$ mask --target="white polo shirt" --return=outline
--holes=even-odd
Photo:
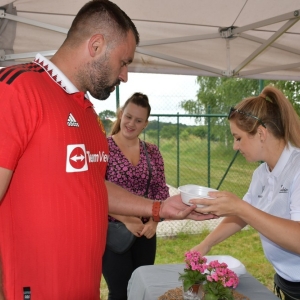
[[[250,186],[248,191],[244,197],[245,201],[257,208],[272,215],[282,218],[296,221],[300,221],[300,149],[290,145],[284,149],[274,169],[271,173],[266,163],[261,164],[254,172]],[[279,275],[289,281],[300,282],[300,256],[281,247],[271,241],[260,233],[262,244],[266,257],[272,264]]]

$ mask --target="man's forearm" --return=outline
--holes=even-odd
[[[129,192],[117,185],[113,183],[106,181],[106,185],[108,193],[109,207],[109,214],[115,214],[131,216],[137,216],[137,217],[141,216],[150,217],[152,214],[152,200],[148,200],[140,196],[135,195]]]

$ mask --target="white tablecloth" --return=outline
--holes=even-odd
[[[169,290],[181,286],[181,282],[179,280],[178,282],[179,272],[182,274],[185,264],[168,264],[164,265],[143,266],[134,271],[128,284],[128,300],[155,300]],[[236,290],[252,300],[278,300],[278,298],[269,290],[251,275],[247,272],[239,277],[240,281]]]

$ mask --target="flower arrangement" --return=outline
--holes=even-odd
[[[189,251],[185,253],[185,260],[186,266],[183,274],[179,274],[179,280],[183,280],[183,286],[185,291],[189,289],[193,284],[201,283],[205,281],[206,280],[206,276],[205,272],[207,268],[207,263],[206,265],[207,260],[204,256],[203,258],[200,253],[196,251]]]
[[[186,266],[183,274],[179,274],[179,279],[183,280],[183,284],[184,290],[189,289],[193,284],[198,283],[203,283],[203,287],[204,295],[203,300],[234,300],[232,288],[236,288],[239,282],[239,279],[235,272],[229,269],[227,263],[221,263],[216,260],[209,263],[207,263],[207,259],[198,252],[196,251],[189,251],[185,253],[185,258]]]
[[[226,263],[220,263],[216,260],[209,263],[207,268],[206,283],[203,287],[205,294],[205,300],[220,300],[218,299],[227,300],[233,300],[232,288],[236,288],[239,282],[239,279],[235,272],[229,269]]]

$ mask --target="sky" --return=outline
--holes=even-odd
[[[127,99],[135,92],[140,92],[145,94],[148,96],[151,107],[151,113],[158,114],[185,114],[184,110],[180,109],[179,103],[184,100],[196,99],[197,90],[199,86],[196,82],[196,76],[184,75],[149,74],[145,73],[129,73],[127,83],[122,83],[119,87],[120,105],[122,106]],[[99,100],[93,99],[92,102],[97,113],[106,110],[116,111],[116,92],[113,92],[107,100]],[[194,124],[191,118],[187,117],[185,118],[181,118],[180,122],[186,124]],[[168,122],[173,122],[174,118],[169,118]]]
[[[135,92],[140,92],[145,94],[148,96],[151,107],[151,113],[156,114],[187,114],[179,105],[182,100],[196,100],[196,96],[199,86],[196,82],[197,76],[185,75],[154,74],[142,73],[129,73],[127,83],[121,83],[119,90],[120,106],[122,106],[127,99]],[[107,100],[103,100],[91,99],[97,114],[105,110],[110,110],[116,112],[116,91],[114,91]],[[191,125],[195,125],[193,118],[187,117],[183,118],[180,118],[180,123]],[[167,122],[176,123],[176,118],[163,118],[160,120]],[[153,120],[157,118],[149,118],[149,120]]]

